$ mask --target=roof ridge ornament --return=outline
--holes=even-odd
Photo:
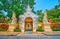
[[[30,11],[29,12],[32,10],[28,4],[26,11]]]

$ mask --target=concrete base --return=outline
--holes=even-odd
[[[52,32],[52,30],[49,25],[45,26],[44,27],[45,32]]]
[[[9,24],[9,29],[6,31],[13,32],[14,32],[15,27],[16,29],[16,24]]]

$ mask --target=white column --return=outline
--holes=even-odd
[[[36,26],[36,21],[33,21],[33,32],[36,32],[36,28],[37,24]]]
[[[24,21],[22,21],[22,29],[21,29],[23,33],[24,31]]]

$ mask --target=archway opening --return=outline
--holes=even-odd
[[[33,19],[31,17],[27,17],[25,20],[24,27],[24,31],[33,31]]]

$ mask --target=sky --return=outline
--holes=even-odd
[[[51,10],[50,9],[54,8],[54,6],[58,4],[58,0],[35,0],[36,5],[35,3],[34,7],[34,11],[41,10],[45,11],[45,9]]]

